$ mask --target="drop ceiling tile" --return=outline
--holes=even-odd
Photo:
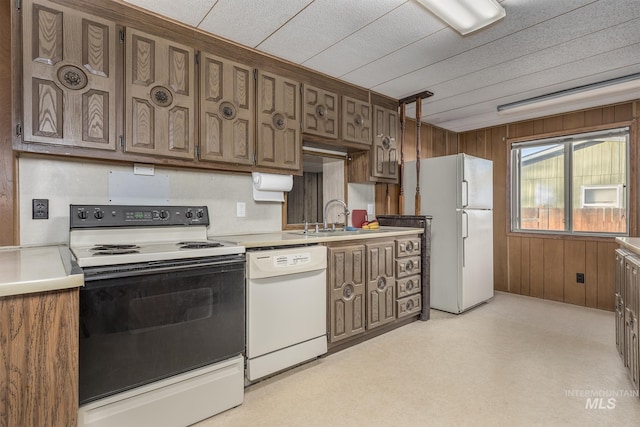
[[[432,15],[415,1],[409,1],[376,20],[325,50],[319,53],[302,64],[306,66],[333,76],[340,76],[405,46],[445,28],[445,24]]]
[[[407,74],[426,66],[445,60],[496,40],[507,38],[537,24],[541,23],[592,2],[592,0],[570,0],[559,2],[555,0],[505,0],[502,4],[507,11],[507,15],[503,20],[488,28],[468,36],[463,37],[450,28],[445,29],[415,42],[392,53],[342,76],[343,80],[369,88],[375,87],[400,76]],[[420,88],[415,86],[411,93],[419,92]],[[420,87],[424,87],[427,82],[423,82]],[[384,90],[376,87],[376,91]]]
[[[515,60],[497,64],[490,67],[433,85],[429,88],[434,92],[447,95],[439,98],[440,100],[466,93],[486,87],[493,87],[493,90],[499,93],[503,84],[514,79],[537,74],[549,68],[555,68],[564,64],[573,63],[612,51],[626,48],[636,49],[635,60],[640,64],[640,19],[636,19],[629,22],[602,30],[568,42],[521,57]]]
[[[613,6],[608,2],[597,2],[551,19],[513,34],[455,56],[404,75],[400,78],[372,87],[377,91],[398,98],[410,95],[427,83],[429,88],[444,81],[492,66],[493,64],[506,62],[554,46],[559,46],[564,42],[586,36],[604,28],[613,27],[640,16],[640,8],[632,6],[638,0],[620,0]],[[590,22],[589,26],[581,25],[586,22]]]
[[[423,119],[430,123],[441,124],[446,121],[460,119],[469,116],[494,112],[497,115],[497,106],[503,104],[542,95],[640,72],[640,64],[637,58],[638,46],[633,45],[618,50],[601,54],[579,61],[552,68],[533,74],[445,99],[441,100],[429,98],[423,107]],[[617,64],[615,69],[609,68],[612,63]]]
[[[124,2],[149,10],[161,15],[195,27],[201,21],[217,0],[202,0],[189,2],[189,6],[186,8],[184,3],[180,1],[170,0],[124,0]]]
[[[198,27],[203,30],[254,48],[261,42],[312,2],[314,0],[280,0],[276,2],[268,0],[218,0],[215,6]]]
[[[407,0],[359,0],[339,1],[317,0],[263,42],[257,46],[258,50],[289,60],[295,63],[301,63],[305,61],[399,6]]]

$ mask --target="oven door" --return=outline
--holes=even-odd
[[[243,353],[245,345],[245,293],[244,289],[245,261],[244,255],[165,263],[133,265],[85,270],[85,285],[80,291],[79,397],[82,404],[151,382],[213,363]]]

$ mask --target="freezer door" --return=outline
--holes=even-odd
[[[493,223],[491,210],[463,210],[458,212],[462,231],[461,259],[462,269],[461,279],[459,283],[458,304],[460,311],[464,311],[493,297],[494,293],[493,272]]]
[[[460,183],[459,192],[460,190],[459,204],[458,208],[492,209],[493,205],[493,174],[492,161],[460,153],[458,166]]]

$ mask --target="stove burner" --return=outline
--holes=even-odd
[[[180,246],[180,249],[194,249],[213,248],[223,246],[221,243],[215,242],[200,242],[194,241],[196,242],[180,242],[176,245]]]
[[[119,255],[134,254],[139,253],[139,251],[135,249],[101,249],[99,250],[94,248],[91,250],[95,252],[93,254],[94,256],[99,255]]]
[[[89,250],[94,251],[99,251],[118,250],[135,249],[139,249],[139,246],[138,246],[134,244],[98,244]]]

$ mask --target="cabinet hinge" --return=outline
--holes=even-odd
[[[257,164],[257,156],[254,152],[253,159],[253,163],[254,165]]]
[[[21,10],[21,6],[22,0],[16,0],[16,8],[17,10]]]
[[[19,138],[23,137],[22,136],[23,130],[22,123],[21,125],[20,123],[16,125],[16,136]]]
[[[253,76],[255,81],[257,81],[257,69],[254,69],[253,72]]]
[[[120,43],[124,43],[125,41],[125,30],[123,29],[119,31],[119,35]]]
[[[195,154],[196,158],[199,158],[200,156],[200,151],[199,146],[195,146]]]
[[[125,152],[125,140],[123,135],[119,136],[119,140],[120,146],[123,152],[124,150]]]
[[[200,52],[196,52],[194,56],[195,58],[195,63],[197,66],[200,62]]]

